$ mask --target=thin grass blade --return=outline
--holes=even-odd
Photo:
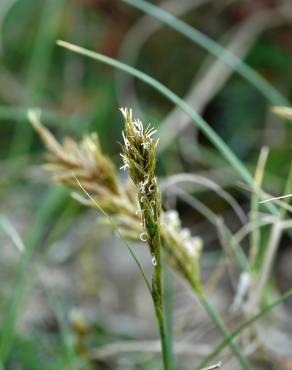
[[[176,105],[180,107],[191,119],[193,124],[199,127],[205,135],[224,157],[243,180],[249,184],[253,188],[259,190],[253,178],[242,162],[240,160],[230,149],[217,133],[209,126],[205,120],[177,95],[164,85],[150,76],[144,73],[143,72],[114,59],[67,42],[60,40],[56,43],[60,46],[72,51],[112,66],[132,75],[145,82],[163,95]],[[269,210],[274,213],[278,212],[277,208],[271,204],[266,204]]]
[[[195,368],[195,370],[200,370],[215,358],[224,348],[244,330],[250,326],[256,321],[258,320],[278,305],[287,299],[292,296],[292,289],[282,295],[275,301],[265,306],[256,314],[245,321],[241,324],[226,338],[215,347]]]
[[[223,61],[232,68],[252,85],[271,103],[277,105],[289,105],[289,103],[285,97],[266,80],[259,74],[240,59],[219,44],[203,33],[179,19],[167,11],[144,0],[121,0],[124,2],[154,17],[177,31],[215,56]]]

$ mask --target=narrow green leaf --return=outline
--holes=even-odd
[[[289,105],[289,103],[285,97],[266,80],[259,74],[231,52],[223,47],[218,43],[203,33],[179,19],[170,13],[161,8],[143,0],[120,0],[148,14],[166,24],[206,50],[217,58],[222,60],[244,78],[259,91],[263,94],[270,103],[278,105]]]
[[[206,136],[235,170],[245,182],[246,182],[253,188],[259,190],[254,182],[253,178],[244,165],[240,160],[230,149],[217,133],[208,125],[206,121],[185,102],[168,88],[160,82],[148,75],[134,68],[114,59],[67,42],[59,40],[57,44],[67,49],[85,56],[112,66],[136,77],[152,87],[163,95],[176,105],[180,107],[191,119],[193,124],[198,126]],[[276,207],[268,202],[267,206],[270,211],[274,213],[278,212]]]
[[[40,202],[41,206],[35,213],[35,221],[30,230],[29,234],[24,243],[27,247],[22,254],[17,271],[17,275],[8,301],[6,305],[6,309],[3,315],[3,321],[0,339],[0,362],[5,363],[10,351],[13,341],[17,319],[21,310],[25,295],[27,289],[31,278],[29,271],[31,265],[33,254],[47,225],[48,221],[56,209],[64,200],[65,194],[68,194],[63,188],[51,186],[43,198]]]

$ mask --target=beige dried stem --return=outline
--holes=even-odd
[[[292,109],[291,107],[279,106],[275,106],[271,108],[272,112],[279,116],[279,117],[291,120],[292,118]]]

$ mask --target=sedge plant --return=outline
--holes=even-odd
[[[178,213],[173,210],[162,211],[161,197],[158,186],[155,165],[155,151],[158,141],[151,138],[155,131],[149,127],[145,129],[141,121],[133,119],[131,110],[122,109],[125,121],[125,125],[123,133],[124,142],[122,149],[123,169],[127,170],[132,181],[125,184],[118,179],[116,168],[110,159],[103,154],[96,134],[84,136],[79,146],[72,138],[65,138],[63,144],[59,144],[53,136],[41,123],[36,113],[30,110],[29,119],[49,150],[48,161],[43,167],[54,174],[54,180],[74,190],[73,197],[84,204],[93,207],[97,204],[111,218],[104,218],[104,222],[116,225],[120,236],[128,240],[142,241],[148,244],[154,268],[151,290],[158,320],[166,369],[169,364],[168,348],[166,343],[162,302],[161,279],[161,247],[164,252],[168,263],[184,278],[198,298],[220,333],[225,337],[229,336],[230,332],[214,308],[208,301],[201,286],[199,260],[202,244],[200,237],[193,237],[188,229],[182,227]],[[248,361],[235,342],[231,341],[228,344],[240,363],[243,369],[251,369]],[[83,188],[90,197],[85,197],[77,191]]]

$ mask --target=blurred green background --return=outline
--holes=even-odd
[[[120,263],[126,268],[130,263],[126,253],[108,251],[97,253],[97,245],[103,244],[107,234],[97,223],[94,211],[87,211],[71,199],[68,191],[52,184],[39,168],[45,149],[27,121],[27,108],[36,107],[42,110],[42,121],[59,138],[68,135],[79,140],[85,132],[97,131],[104,149],[120,167],[119,148],[122,123],[119,106],[130,106],[144,121],[150,121],[159,128],[161,144],[158,161],[160,176],[166,176],[184,172],[204,174],[231,192],[246,210],[248,206],[247,193],[239,186],[239,178],[208,140],[192,126],[183,114],[173,115],[173,105],[148,86],[110,67],[80,56],[56,45],[56,40],[61,39],[113,57],[134,66],[159,80],[181,97],[191,95],[189,102],[205,119],[253,173],[262,146],[270,148],[263,187],[272,194],[282,194],[291,163],[291,124],[276,117],[270,110],[272,105],[292,100],[292,16],[290,1],[264,0],[191,0],[151,2],[168,10],[225,47],[229,48],[272,85],[284,97],[272,103],[253,85],[205,50],[168,27],[121,1],[109,0],[0,0],[0,177],[1,217],[12,224],[24,240],[26,250],[23,255],[17,251],[5,233],[1,233],[0,262],[0,353],[3,369],[111,369],[153,369],[158,366],[155,358],[129,356],[114,364],[105,360],[88,361],[82,354],[87,347],[96,348],[112,341],[136,338],[145,332],[145,322],[137,332],[129,318],[123,318],[124,326],[119,317],[123,305],[112,290],[119,273],[120,258],[127,260]],[[205,238],[207,249],[216,250],[216,239],[208,240],[210,227],[205,225],[200,215],[178,203],[184,221]],[[226,204],[203,188],[194,190],[205,204],[223,216],[230,217]],[[278,267],[278,284],[281,289],[288,288],[292,278]],[[73,308],[85,309],[85,316],[91,323],[85,330],[82,325],[83,316]],[[106,272],[105,263],[113,260],[114,272]],[[282,244],[283,252],[290,247],[289,234]],[[112,312],[111,325],[103,318]],[[127,278],[117,290],[127,289]],[[186,126],[180,129],[182,120]]]

